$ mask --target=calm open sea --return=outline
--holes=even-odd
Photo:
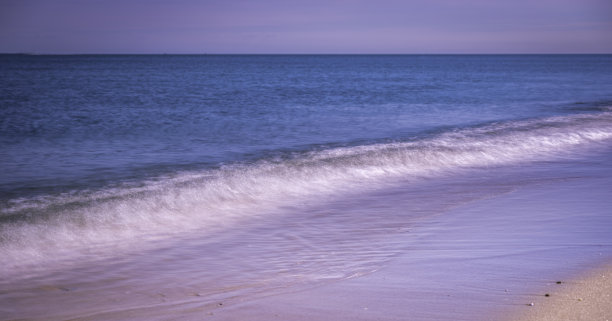
[[[454,205],[505,190],[522,181],[507,173],[510,168],[530,168],[530,178],[545,179],[581,175],[610,175],[609,168],[595,164],[610,164],[612,147],[612,55],[132,55],[50,56],[0,55],[0,284],[14,290],[4,293],[4,302],[26,302],[32,288],[19,290],[24,280],[42,287],[78,279],[97,291],[104,287],[129,288],[139,277],[155,289],[174,283],[173,291],[195,293],[195,279],[205,283],[207,291],[196,295],[216,300],[218,296],[267,292],[287,285],[350,277],[371,271],[404,250],[397,239],[411,218],[434,214]],[[130,306],[143,306],[155,298],[144,295]],[[71,317],[93,312],[96,308],[84,306]],[[175,275],[187,275],[191,281],[176,281]],[[449,184],[459,177],[470,184]]]

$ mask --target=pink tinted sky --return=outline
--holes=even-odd
[[[612,53],[612,0],[453,0],[315,0],[303,1],[279,0],[0,0],[0,52],[51,53]]]

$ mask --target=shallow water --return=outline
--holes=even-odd
[[[405,275],[404,293],[415,293],[440,286],[440,282],[459,282],[455,291],[500,304],[491,298],[499,298],[504,287],[524,291],[528,280],[550,279],[579,267],[610,259],[612,246],[608,233],[612,217],[609,212],[611,148],[604,153],[591,151],[586,158],[536,162],[528,166],[501,166],[466,170],[461,173],[416,181],[399,181],[385,187],[280,209],[254,220],[245,220],[229,229],[220,229],[214,232],[194,231],[156,240],[146,247],[128,249],[121,253],[90,253],[48,267],[27,278],[25,273],[2,281],[3,314],[9,319],[20,317],[48,319],[84,318],[89,319],[164,319],[168,318],[189,319],[221,309],[276,295],[283,295],[378,273],[389,276],[389,266]],[[456,266],[455,276],[420,279],[417,275],[438,269],[431,263]],[[366,282],[367,288],[376,293],[385,289]],[[524,189],[530,197],[520,197],[513,194]],[[467,214],[456,215],[452,211],[458,208]],[[482,267],[494,265],[493,272]],[[596,189],[590,194],[584,187]],[[414,306],[411,311],[424,313]],[[469,266],[481,260],[486,263]]]

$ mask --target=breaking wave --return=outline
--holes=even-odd
[[[263,160],[250,164],[237,164],[196,172],[185,172],[144,182],[137,186],[118,186],[96,191],[76,191],[60,195],[12,200],[0,210],[0,253],[4,261],[0,274],[9,274],[27,266],[40,267],[52,264],[66,264],[76,257],[96,257],[102,253],[113,254],[136,249],[156,241],[192,233],[205,234],[230,228],[245,220],[254,220],[306,201],[319,200],[335,195],[384,186],[390,183],[450,174],[474,168],[509,165],[559,157],[571,157],[584,148],[607,146],[612,138],[612,111],[605,110],[597,113],[493,123],[476,127],[449,130],[422,138],[398,142],[334,148],[303,153],[284,158]]]

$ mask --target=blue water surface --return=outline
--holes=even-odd
[[[55,56],[1,55],[0,63],[0,193],[4,199],[43,193],[95,187],[189,169],[212,168],[226,164],[276,158],[331,146],[354,146],[383,141],[406,141],[437,132],[492,122],[585,112],[609,105],[612,100],[612,55],[264,55],[124,55]]]

